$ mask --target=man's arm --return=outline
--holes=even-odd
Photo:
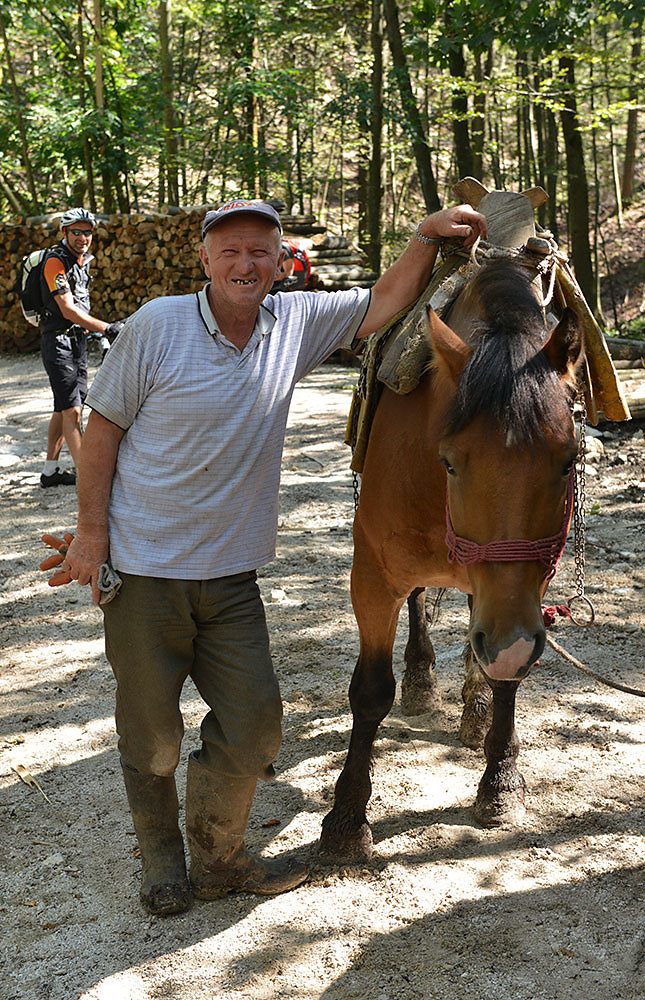
[[[427,286],[436,260],[439,246],[428,246],[419,241],[415,236],[401,256],[379,279],[372,289],[369,307],[356,336],[362,338],[379,329],[393,317],[415,301]],[[454,238],[463,237],[465,247],[471,247],[478,237],[485,239],[487,235],[486,218],[468,205],[462,205],[443,210],[426,217],[420,227],[421,235],[431,238]]]
[[[108,527],[108,506],[119,446],[125,431],[92,410],[82,441],[78,474],[78,503],[79,507],[77,531],[61,566],[61,571],[68,571],[72,579],[83,585],[91,581],[93,602],[99,604],[98,574],[100,567],[107,559],[109,550]]]
[[[95,318],[75,304],[73,296],[71,292],[62,292],[57,295],[57,304],[63,317],[84,329],[93,332],[104,333],[109,324]]]

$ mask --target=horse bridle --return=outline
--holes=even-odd
[[[455,535],[449,508],[448,496],[446,499],[446,540],[449,561],[465,566],[482,561],[541,561],[547,568],[546,580],[552,580],[563,552],[572,522],[574,527],[574,552],[576,592],[566,603],[567,615],[578,627],[587,627],[595,621],[595,610],[593,604],[584,594],[585,546],[585,531],[584,510],[586,499],[586,478],[585,471],[586,449],[586,407],[584,391],[579,391],[571,401],[572,417],[575,402],[579,407],[580,434],[577,460],[569,472],[563,517],[560,530],[556,535],[536,540],[515,540],[491,542],[483,546]],[[576,601],[584,602],[589,613],[589,618],[585,620],[575,618],[570,606]]]
[[[478,562],[496,562],[541,561],[547,568],[546,580],[550,580],[554,576],[567,539],[574,509],[575,479],[575,466],[572,466],[568,478],[563,517],[560,531],[555,535],[535,540],[516,539],[492,541],[482,545],[457,535],[454,530],[451,517],[448,499],[446,497],[446,535],[445,539],[448,550],[448,561],[466,567]]]

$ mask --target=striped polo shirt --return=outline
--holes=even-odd
[[[249,342],[241,352],[221,335],[209,306],[206,287],[196,294],[158,298],[145,304],[129,319],[98,372],[87,398],[88,406],[126,431],[120,445],[109,505],[110,557],[115,569],[136,575],[181,579],[208,579],[254,569],[273,558],[277,533],[280,466],[289,406],[295,383],[338,348],[350,346],[368,308],[370,290],[358,289],[333,293],[296,292],[265,297]]]

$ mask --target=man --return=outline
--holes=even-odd
[[[257,779],[270,779],[280,742],[282,708],[255,571],[275,554],[281,452],[289,405],[295,383],[333,351],[371,333],[416,299],[427,283],[442,237],[463,236],[468,245],[486,234],[485,219],[467,205],[443,211],[424,220],[404,254],[371,290],[268,295],[282,262],[280,219],[269,204],[238,200],[205,214],[200,255],[209,283],[197,294],[151,300],[130,318],[87,395],[91,412],[80,455],[78,532],[62,562],[59,582],[91,583],[94,601],[100,601],[99,574],[109,555],[123,582],[119,594],[103,606],[107,655],[118,681],[116,719],[125,784],[143,861],[141,901],[154,914],[178,913],[190,904],[174,777],[183,730],[178,697],[188,674],[210,708],[201,725],[201,749],[189,757],[186,802],[186,830],[191,859],[190,884],[196,897],[210,899],[235,890],[268,895],[293,888],[306,879],[307,869],[298,863],[252,858],[242,846]]]
[[[274,294],[279,291],[290,291],[303,290],[307,285],[311,272],[309,258],[305,250],[294,240],[283,238],[282,243],[283,259],[278,273],[278,277],[270,290],[270,294]]]
[[[76,474],[60,469],[59,458],[64,440],[67,444],[74,466],[78,466],[81,441],[81,410],[87,391],[87,330],[107,336],[106,344],[117,335],[123,323],[105,323],[90,315],[89,270],[93,257],[89,251],[96,223],[94,216],[83,208],[73,208],[64,213],[61,219],[63,238],[60,244],[47,253],[41,267],[41,294],[45,309],[40,316],[41,354],[54,396],[54,410],[48,428],[47,457],[40,479],[41,487],[76,484]]]

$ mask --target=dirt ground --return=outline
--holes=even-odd
[[[377,853],[370,866],[313,867],[311,881],[289,894],[268,900],[243,894],[211,903],[195,902],[186,914],[159,920],[139,908],[137,848],[121,783],[112,716],[114,684],[103,650],[101,616],[84,589],[50,589],[37,566],[44,554],[41,531],[62,532],[75,524],[75,490],[40,488],[38,483],[51,399],[38,357],[0,357],[1,613],[3,647],[0,758],[0,822],[2,851],[0,997],[4,1000],[349,1000],[608,1000],[641,1000],[645,997],[643,700],[595,685],[547,650],[538,669],[522,684],[518,699],[519,762],[529,788],[527,818],[521,829],[484,830],[475,824],[471,810],[484,759],[457,742],[461,679],[460,655],[467,618],[464,597],[449,593],[434,633],[443,710],[408,720],[396,705],[379,732],[370,813]],[[256,851],[312,856],[348,744],[351,723],[346,694],[358,646],[348,593],[353,503],[347,449],[341,442],[355,371],[327,365],[303,381],[294,398],[283,468],[278,558],[260,573],[285,706],[284,742],[273,784],[260,784],[247,838]],[[642,425],[603,425],[588,479],[587,592],[596,606],[597,624],[587,631],[556,624],[553,637],[591,667],[632,686],[645,687],[643,633],[645,446]],[[186,733],[178,782],[182,794],[188,753],[196,745],[203,708],[194,687],[184,691]],[[549,595],[557,604],[574,592],[570,543]],[[14,768],[22,766],[36,778],[43,792],[22,782]],[[401,677],[404,620],[397,641],[397,677]]]

